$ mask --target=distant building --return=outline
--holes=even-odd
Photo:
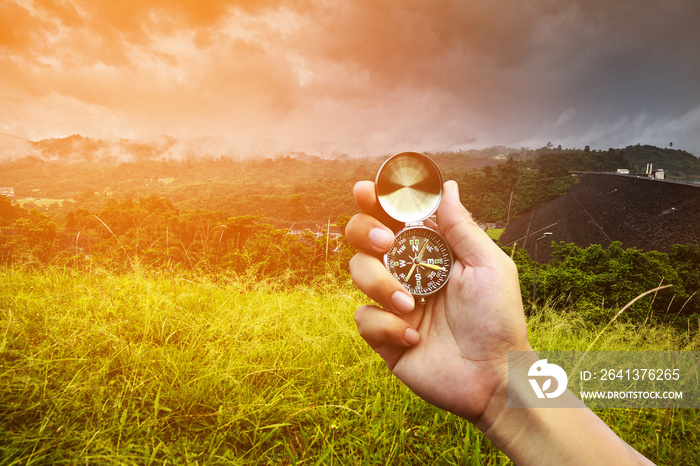
[[[0,187],[0,195],[11,198],[14,198],[15,195],[13,187]]]
[[[654,178],[658,180],[664,180],[665,178],[665,174],[663,169],[657,169],[655,173],[654,174]]]
[[[616,173],[621,174],[629,174],[629,169],[617,169]]]

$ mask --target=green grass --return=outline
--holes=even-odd
[[[490,228],[486,230],[486,232],[490,238],[494,240],[498,240],[505,229],[501,228],[500,229],[496,228]]]
[[[470,424],[423,402],[393,378],[379,357],[358,337],[353,319],[354,310],[367,300],[349,284],[320,283],[315,286],[290,289],[277,285],[221,276],[167,276],[154,272],[139,271],[120,276],[105,272],[84,273],[52,267],[33,271],[0,268],[0,459],[1,464],[501,464],[508,460]],[[699,420],[695,410],[647,410],[607,410],[598,413],[619,435],[656,462],[684,464],[696,462],[700,453]],[[532,343],[536,350],[585,350],[599,332],[573,313],[561,314],[546,308],[529,320]],[[634,328],[622,323],[610,326],[592,349],[618,350],[645,349],[696,349],[697,329],[685,332],[663,328]]]

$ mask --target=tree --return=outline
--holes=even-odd
[[[10,198],[0,195],[0,226],[6,226],[12,224],[15,220],[21,216],[24,210],[20,207],[14,204],[13,203]]]
[[[309,210],[301,194],[296,194],[290,198],[288,203],[289,209],[287,217],[291,220],[296,221],[305,219],[309,211]]]
[[[658,293],[645,299],[626,311],[625,317],[639,321],[647,318],[650,309],[654,310],[657,315],[662,316],[670,311],[678,312],[682,303],[674,305],[674,296],[683,297],[687,295],[678,273],[673,267],[668,255],[655,251],[644,252],[635,248],[623,249],[620,242],[614,242],[607,248],[595,244],[585,248],[580,248],[571,243],[560,243],[553,245],[550,261],[542,270],[542,280],[538,280],[538,296],[548,295],[555,298],[587,305],[591,309],[599,309],[598,317],[605,319],[603,309],[607,307],[620,308],[641,294],[662,284],[673,284],[672,288]],[[546,283],[546,290],[541,289]]]
[[[22,242],[24,246],[24,252],[30,256],[34,257],[43,262],[47,262],[52,258],[54,242],[56,239],[57,227],[55,222],[52,218],[33,209],[25,216],[19,218],[13,223],[12,227],[19,231],[22,236]]]

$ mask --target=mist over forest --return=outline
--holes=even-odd
[[[75,135],[66,138],[44,140],[31,143],[26,157],[7,158],[0,163],[0,185],[12,187],[17,200],[26,208],[36,208],[60,221],[72,210],[81,209],[95,211],[103,209],[109,200],[135,199],[151,196],[166,198],[179,208],[225,211],[232,215],[255,215],[278,226],[299,222],[336,222],[341,215],[349,216],[356,212],[351,193],[353,183],[365,179],[373,180],[377,170],[388,154],[369,154],[364,157],[350,157],[344,154],[322,157],[301,152],[275,153],[268,156],[245,157],[234,154],[182,153],[175,151],[178,145],[176,140],[164,140],[159,144],[144,144],[127,140],[105,141]],[[499,146],[467,151],[428,153],[440,167],[445,179],[455,179],[460,184],[463,201],[478,219],[485,222],[504,222],[534,206],[564,193],[572,181],[569,170],[613,172],[620,168],[643,174],[649,163],[665,170],[667,179],[694,180],[700,178],[700,159],[682,150],[642,145],[599,151],[582,148],[564,148],[551,144],[537,149],[515,148]]]

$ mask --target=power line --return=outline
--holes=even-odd
[[[0,135],[21,140],[28,142],[32,142],[30,140],[20,136],[18,136],[4,132],[0,131]]]
[[[20,103],[38,107],[45,111],[55,111],[83,120],[104,122],[111,125],[112,121],[103,115],[95,115],[95,109],[101,107],[97,104],[91,104],[88,102],[82,102],[78,99],[68,95],[57,94],[52,96],[36,96],[14,90],[0,90],[0,97],[8,98]],[[57,102],[55,98],[62,99],[74,99],[77,103]]]

